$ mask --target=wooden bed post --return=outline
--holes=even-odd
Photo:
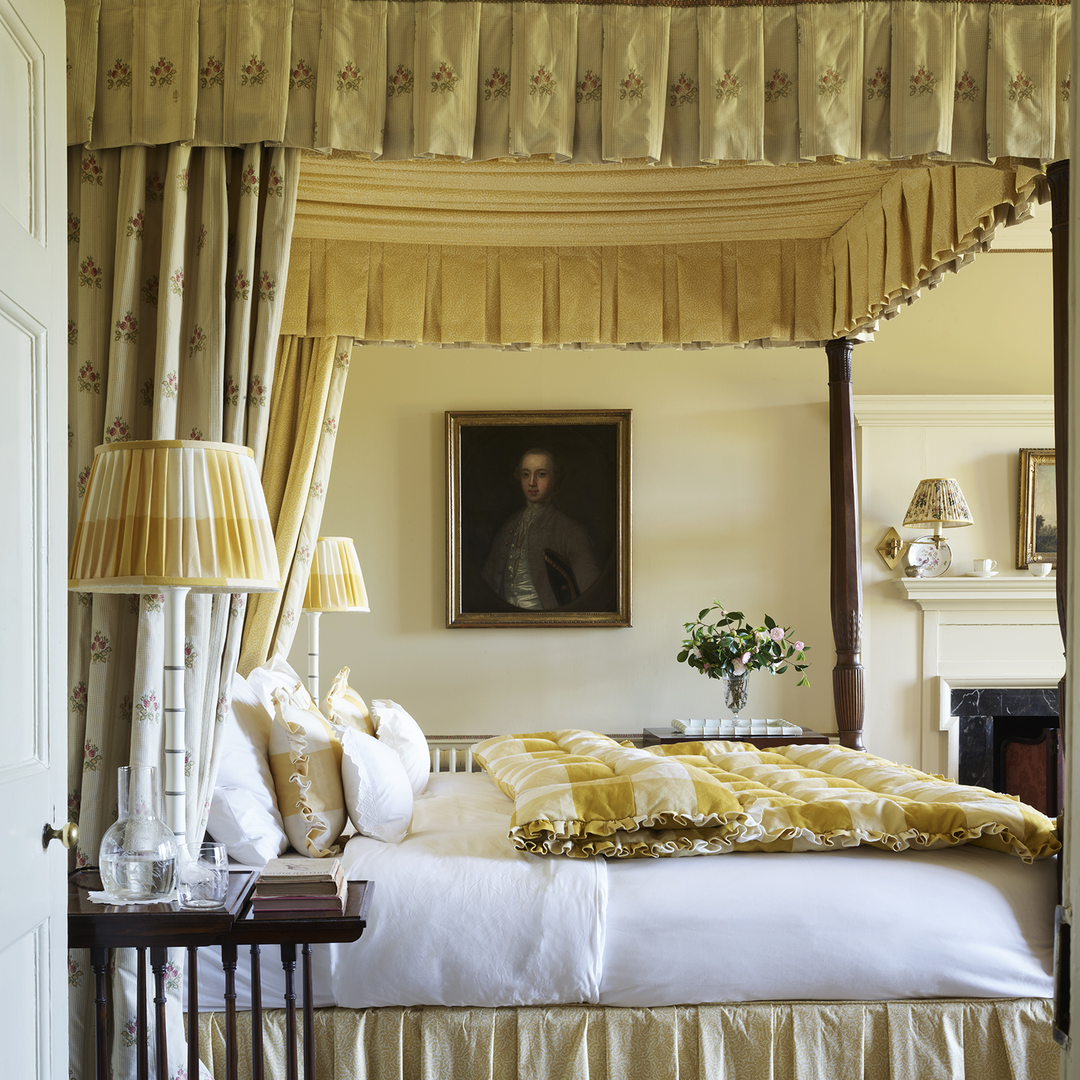
[[[831,613],[837,661],[833,671],[834,707],[841,746],[859,750],[865,749],[862,738],[865,698],[861,646],[863,612],[860,537],[856,474],[851,360],[854,341],[837,338],[826,345],[829,367],[831,522]]]
[[[1057,531],[1056,593],[1060,628],[1062,639],[1066,643],[1067,530],[1069,501],[1068,474],[1069,434],[1068,430],[1069,390],[1068,301],[1069,239],[1069,159],[1048,165],[1046,174],[1051,193],[1052,227],[1054,366],[1055,463],[1056,475]],[[1059,685],[1059,713],[1063,713],[1065,688],[1064,676]]]

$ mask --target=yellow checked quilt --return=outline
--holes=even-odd
[[[747,743],[716,741],[672,744],[644,749],[629,748],[597,733],[566,730],[491,738],[474,748],[474,754],[500,789],[516,803],[509,836],[519,848],[535,853],[629,858],[753,851],[831,850],[866,844],[891,850],[944,848],[968,842],[1018,856],[1027,863],[1059,851],[1054,821],[1011,796],[953,782],[868,754],[828,745],[791,746],[761,751]]]

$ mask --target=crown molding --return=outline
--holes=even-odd
[[[1050,395],[855,395],[853,401],[856,424],[861,427],[1019,427],[1052,426],[1054,421],[1054,396]]]

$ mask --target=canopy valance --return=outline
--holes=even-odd
[[[911,0],[785,4],[723,0],[636,0],[632,3],[512,3],[495,0],[163,0],[68,0],[68,142],[94,148],[186,142],[202,145],[269,143],[320,150],[347,149],[384,161],[446,157],[469,161],[538,155],[579,164],[637,160],[683,167],[729,161],[784,163],[819,159],[884,160],[933,155],[952,161],[987,161],[1007,157],[1042,162],[1069,156],[1067,112],[1070,87],[1070,7],[1053,3],[936,3]]]
[[[1025,166],[852,164],[671,170],[634,166],[564,166],[535,162],[464,165],[448,161],[375,164],[358,156],[304,154],[283,319],[283,333],[350,335],[362,340],[451,345],[806,345],[865,332],[980,250],[996,225],[1010,222],[1046,184],[1041,174]]]

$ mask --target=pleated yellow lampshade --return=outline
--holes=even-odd
[[[69,588],[87,591],[131,593],[184,586],[196,592],[266,592],[280,589],[277,553],[265,499],[251,449],[239,445],[198,441],[145,441],[114,443],[97,447],[76,527],[69,569]]]
[[[320,537],[315,546],[303,609],[307,611],[329,612],[352,611],[366,612],[370,610],[364,582],[353,539],[345,537]]]
[[[958,482],[950,478],[928,478],[920,481],[904,519],[903,526],[912,528],[933,527],[949,528],[973,524],[973,519]]]

